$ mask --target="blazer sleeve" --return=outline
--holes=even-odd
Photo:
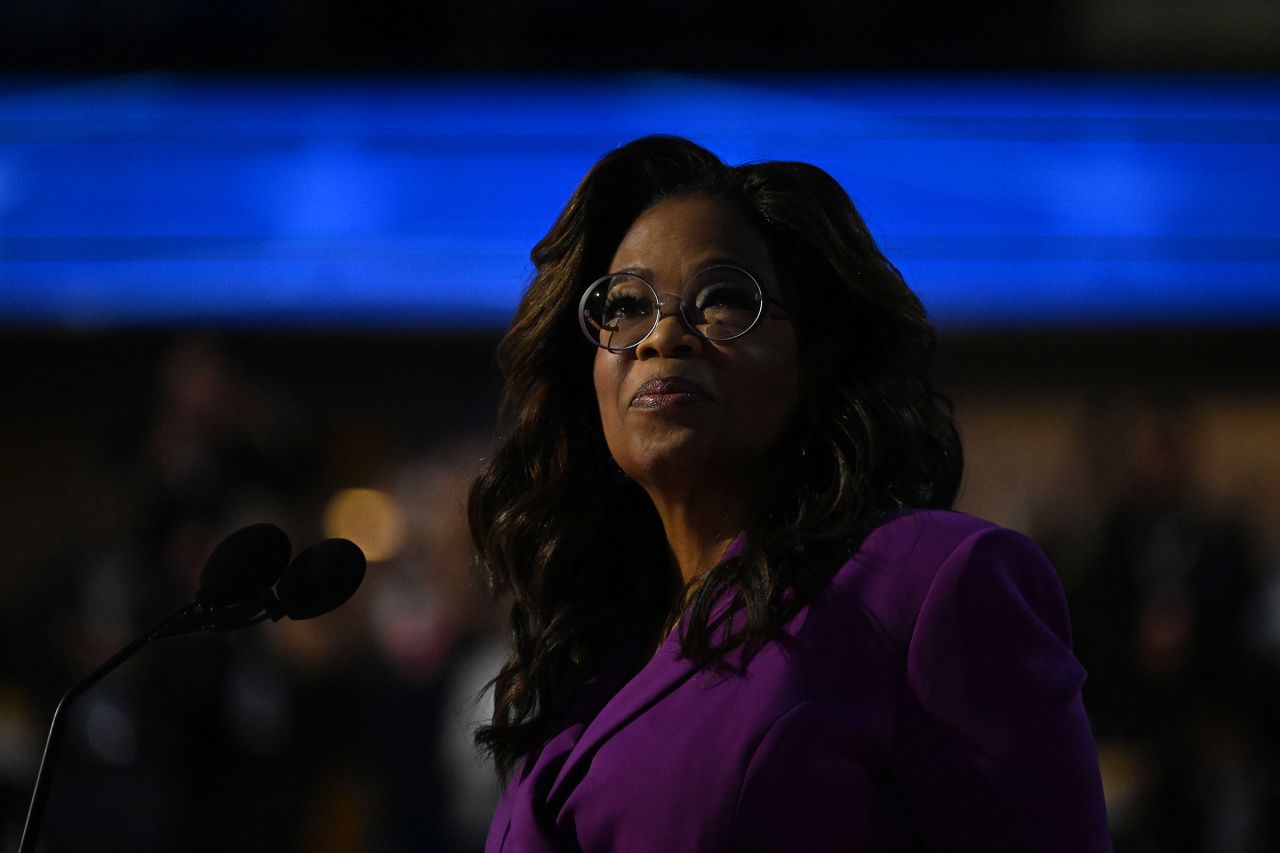
[[[1052,565],[1029,539],[1012,531],[991,527],[970,535],[943,561],[924,596],[907,651],[904,697],[893,749],[892,770],[928,851],[1039,851],[1043,853],[1091,853],[1111,850],[1095,746],[1080,696],[1085,672],[1072,653],[1065,595]]]

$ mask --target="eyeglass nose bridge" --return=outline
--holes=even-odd
[[[682,317],[682,307],[683,295],[669,291],[657,292],[655,288],[656,300],[656,315],[658,320],[673,316]]]
[[[652,326],[644,336],[635,346],[639,346],[653,336],[662,320],[671,317],[676,318],[687,331],[699,338],[703,337],[699,331],[688,319],[683,310],[684,293],[677,293],[669,291],[659,292],[650,285],[655,295],[655,314]]]

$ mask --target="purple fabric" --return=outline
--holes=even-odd
[[[1068,615],[1059,579],[1041,551],[1026,537],[960,513],[920,510],[900,515],[875,530],[822,594],[740,671],[741,657],[731,654],[727,670],[698,667],[681,658],[673,636],[634,678],[614,666],[588,685],[562,728],[511,780],[492,823],[486,851],[1021,851],[1087,853],[1111,850],[1094,743],[1080,698],[1085,673],[1071,652]]]

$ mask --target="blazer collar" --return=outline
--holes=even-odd
[[[548,801],[552,806],[551,812],[555,814],[580,781],[597,750],[611,737],[698,672],[703,666],[683,656],[680,636],[689,627],[687,610],[677,628],[670,633],[646,665],[610,699],[588,725],[566,759],[549,791]],[[730,612],[736,597],[733,590],[727,590],[711,609],[710,622],[713,626],[726,621],[736,628],[745,616],[742,611]],[[745,534],[740,534],[726,550],[720,562],[739,555],[745,544]]]

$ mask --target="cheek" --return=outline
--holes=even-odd
[[[798,352],[793,340],[762,342],[742,355],[749,357],[741,362],[733,372],[742,406],[735,416],[746,422],[754,444],[767,445],[779,439],[800,408],[802,396]]]
[[[793,337],[787,336],[780,339],[756,341],[740,348],[742,359],[735,371],[744,383],[753,388],[759,395],[776,400],[780,406],[793,406],[800,398],[800,373],[798,348]]]

